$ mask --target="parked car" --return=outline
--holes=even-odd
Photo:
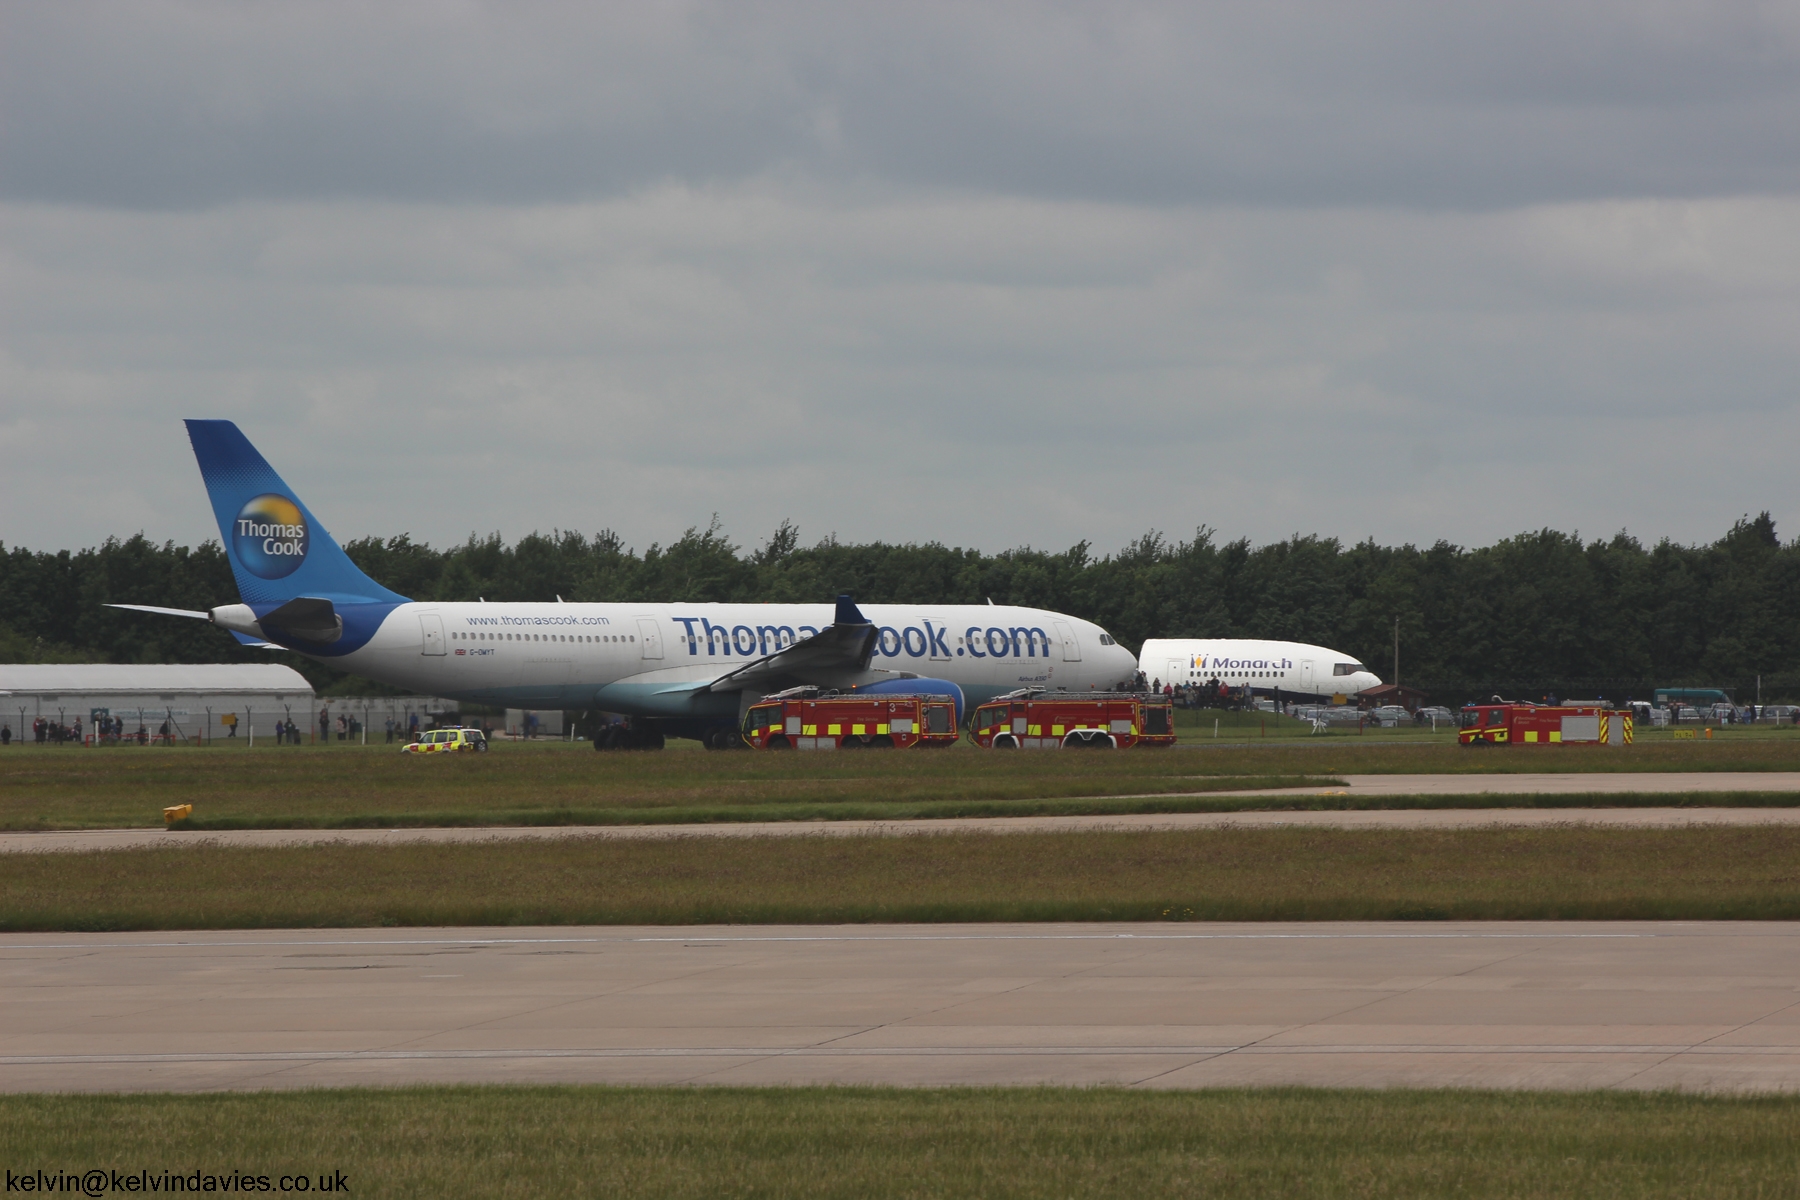
[[[1369,715],[1371,719],[1378,722],[1382,728],[1397,728],[1401,723],[1411,722],[1412,714],[1401,705],[1384,705],[1371,710]]]
[[[1452,710],[1442,706],[1427,706],[1419,709],[1414,715],[1415,721],[1422,725],[1429,725],[1454,727],[1458,725],[1458,717]]]

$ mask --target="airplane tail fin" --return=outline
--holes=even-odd
[[[357,567],[237,427],[229,420],[186,420],[186,426],[242,600],[260,615],[303,597],[323,599],[341,605],[403,603],[407,599],[379,585]]]

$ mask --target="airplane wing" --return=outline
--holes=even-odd
[[[799,683],[830,683],[843,676],[867,671],[879,633],[874,625],[859,611],[849,595],[838,596],[834,624],[777,652],[747,663],[707,683],[698,685],[695,690],[731,692],[753,689],[773,690]]]

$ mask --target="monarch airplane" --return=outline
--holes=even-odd
[[[1146,679],[1179,686],[1205,683],[1215,678],[1236,691],[1248,687],[1257,695],[1278,692],[1285,699],[1343,700],[1382,683],[1376,674],[1351,656],[1319,646],[1289,642],[1242,639],[1148,639],[1141,648],[1138,664]]]
[[[1073,690],[1108,689],[1130,679],[1138,664],[1104,629],[1076,617],[1024,607],[916,604],[859,606],[845,595],[832,604],[414,602],[383,587],[359,570],[232,421],[189,419],[186,424],[241,598],[203,612],[138,605],[112,606],[212,621],[249,645],[283,648],[390,685],[472,703],[530,709],[594,710],[627,715],[629,723],[604,739],[608,746],[659,747],[665,736],[698,738],[714,749],[733,744],[742,713],[765,694],[800,685],[954,697],[959,721],[965,705],[1028,686]]]

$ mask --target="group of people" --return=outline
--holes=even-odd
[[[149,740],[149,733],[146,725],[140,719],[135,732],[128,732],[125,719],[108,715],[102,715],[94,718],[94,734],[97,741],[118,743],[135,740],[138,744],[147,744]],[[167,737],[169,733],[169,723],[165,720],[162,725],[162,736]],[[79,719],[75,723],[79,740]]]
[[[141,721],[132,732],[123,717],[101,715],[93,718],[91,732],[96,744],[133,742],[145,746],[153,740],[149,727]],[[83,724],[78,716],[67,723],[40,716],[29,723],[32,740],[37,744],[80,744],[83,740]],[[328,706],[321,709],[319,715],[320,741],[330,741],[334,726],[338,741],[360,739],[363,729],[362,719],[346,712],[333,717]],[[411,713],[405,723],[389,715],[385,722],[385,739],[390,744],[398,739],[417,741],[421,733],[419,713]],[[277,720],[274,733],[278,743],[303,745],[303,729],[290,719]],[[240,720],[237,713],[229,713],[219,718],[229,737],[237,737]],[[154,737],[158,741],[170,741],[180,732],[165,718]],[[0,745],[10,745],[15,736],[9,722],[0,722]]]
[[[30,722],[30,731],[34,744],[81,744],[84,739],[83,724],[79,717],[66,722],[40,716]],[[147,745],[151,738],[148,727],[140,721],[134,731],[128,731],[124,717],[98,716],[93,719],[91,734],[97,744],[134,742]],[[10,745],[14,735],[9,723],[0,724],[0,745]],[[171,724],[165,720],[160,727],[159,738],[166,740],[171,736]]]
[[[52,744],[79,743],[82,739],[82,727],[79,718],[67,724],[42,717],[32,720],[31,728],[34,744]]]
[[[360,738],[363,730],[362,720],[349,713],[340,711],[335,720],[337,741],[345,741]],[[320,709],[318,716],[319,740],[323,742],[331,741],[333,721],[329,706],[325,706]],[[390,718],[389,726],[391,742],[392,722]]]
[[[1254,701],[1252,689],[1247,685],[1237,689],[1223,683],[1215,676],[1203,682],[1174,683],[1164,684],[1159,680],[1152,681],[1151,690],[1167,695],[1177,707],[1196,709],[1242,710],[1252,708]]]

